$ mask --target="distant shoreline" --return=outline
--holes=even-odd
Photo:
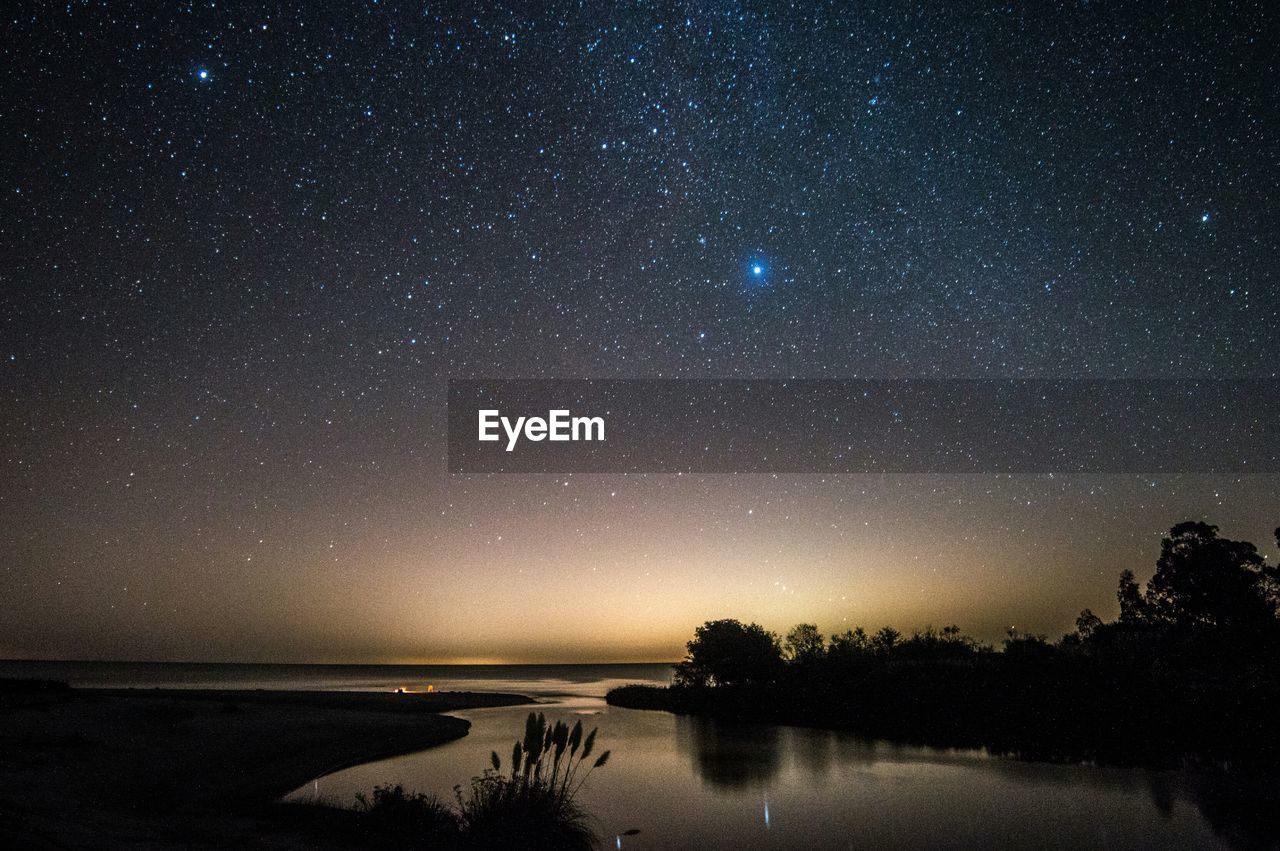
[[[0,840],[21,841],[21,847],[97,847],[143,841],[180,845],[199,841],[234,846],[255,843],[261,836],[297,829],[268,814],[277,798],[317,777],[354,765],[433,747],[467,735],[468,721],[439,713],[465,709],[535,703],[523,695],[474,692],[396,693],[391,692],[144,688],[78,688],[0,681],[0,751],[8,756],[0,767]]]
[[[47,665],[85,665],[218,667],[345,668],[420,668],[424,667],[457,668],[517,668],[675,666],[679,660],[617,661],[597,662],[593,661],[515,662],[296,662],[166,660],[146,660],[22,658],[0,658],[0,665],[30,666]]]

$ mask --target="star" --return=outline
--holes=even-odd
[[[951,34],[963,17],[943,1],[929,14],[823,21],[776,2],[759,16],[715,20],[626,7],[602,27],[580,26],[580,15],[523,4],[385,21],[378,14],[331,20],[324,4],[294,4],[287,17],[222,18],[210,4],[166,4],[136,29],[122,10],[88,9],[68,16],[23,16],[25,36],[9,63],[31,86],[15,91],[21,181],[0,187],[33,220],[15,274],[25,293],[13,322],[7,315],[0,373],[42,405],[0,412],[6,448],[0,503],[15,523],[30,509],[31,560],[0,518],[0,588],[20,589],[71,576],[166,592],[181,615],[204,598],[245,592],[265,620],[247,632],[279,644],[224,643],[214,624],[175,639],[159,622],[117,623],[98,636],[78,598],[65,606],[33,591],[27,635],[5,631],[4,652],[43,653],[41,622],[53,622],[64,648],[168,657],[213,636],[210,653],[288,656],[296,639],[268,615],[293,600],[276,584],[221,567],[256,524],[283,539],[267,566],[304,577],[315,527],[351,528],[358,536],[405,515],[399,539],[440,542],[418,575],[401,561],[398,543],[366,553],[360,603],[396,611],[375,654],[397,654],[401,622],[394,593],[451,580],[449,563],[494,522],[488,500],[498,492],[511,520],[540,528],[529,549],[477,567],[479,582],[521,565],[531,585],[497,589],[497,606],[515,605],[524,587],[555,586],[596,557],[627,572],[645,560],[657,578],[690,591],[687,628],[721,609],[714,581],[687,581],[682,559],[646,558],[643,537],[688,541],[717,565],[736,554],[756,501],[813,543],[772,549],[743,566],[745,582],[767,567],[806,587],[820,581],[908,582],[926,573],[928,534],[958,503],[977,528],[990,532],[969,544],[962,582],[988,582],[1063,519],[1020,497],[1087,502],[1100,534],[1122,543],[1186,512],[1268,540],[1249,507],[1270,497],[1262,480],[1225,478],[1220,499],[1202,481],[643,479],[610,503],[609,479],[554,487],[536,476],[489,480],[446,476],[437,463],[448,434],[401,430],[406,420],[440,404],[439,382],[454,374],[548,379],[565,373],[643,377],[1273,374],[1280,288],[1270,286],[1266,187],[1258,175],[1272,156],[1261,129],[1280,117],[1248,63],[1255,15],[1201,32],[1193,15],[1114,11],[1105,28],[1074,27],[1056,45],[1081,64],[1044,63],[1043,78],[1016,92],[992,86],[985,51],[952,51]],[[813,551],[849,552],[883,518],[886,551],[902,556],[884,570],[808,561]],[[1081,605],[1107,604],[1106,588],[1086,602],[1081,583],[1105,566],[1073,550],[1043,590]],[[1194,34],[1178,43],[1210,102],[1176,100],[1184,80],[1149,71],[1167,61],[1166,19]],[[129,534],[162,538],[165,565],[118,559],[92,530],[123,524]],[[334,647],[365,629],[355,618],[298,618],[298,646]],[[975,20],[973,33],[995,51],[1056,24],[1052,13],[1023,33],[1024,16]],[[52,508],[30,501],[30,488],[52,481],[94,510],[90,530],[58,542],[76,522],[70,501]],[[482,644],[542,655],[541,638],[494,620]],[[854,612],[833,606],[760,611],[775,627],[810,618],[833,623]],[[573,653],[638,654],[623,632],[589,631]],[[980,601],[973,618],[994,627],[1024,609],[997,590]],[[94,29],[112,80],[73,50],[81,29]],[[422,642],[461,648],[449,621],[423,621]],[[1065,92],[1074,100],[1079,135],[1040,131],[1059,122]],[[187,502],[187,476],[218,485],[217,503]],[[601,587],[583,600],[608,609],[632,586]],[[327,592],[297,586],[297,606],[320,612]],[[1239,128],[1208,120],[1230,104],[1247,104]],[[821,409],[802,411],[818,428],[849,426]],[[990,140],[1017,137],[1020,149],[992,157]],[[58,420],[47,440],[35,433],[37,412]],[[1025,625],[1049,633],[1076,612]],[[114,503],[114,482],[133,482],[127,505]],[[126,462],[174,475],[128,477]],[[136,333],[152,316],[163,317],[163,334]],[[682,634],[664,637],[673,656],[682,655]],[[1123,100],[1129,119],[1114,126],[1114,104]]]

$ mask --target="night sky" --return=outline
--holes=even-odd
[[[1111,616],[1118,571],[1151,574],[1161,532],[1180,519],[1206,519],[1277,558],[1270,532],[1280,521],[1280,483],[1275,476],[449,476],[445,471],[445,381],[452,377],[1276,377],[1280,369],[1278,12],[1259,4],[1074,4],[875,3],[472,6],[310,3],[264,10],[240,4],[67,4],[10,11],[1,53],[0,198],[0,657],[319,661],[567,661],[673,659],[701,620],[732,615],[780,630],[805,619],[827,630],[952,623],[992,640],[1010,626],[1057,636],[1084,606]]]

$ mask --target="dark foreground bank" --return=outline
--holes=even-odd
[[[286,848],[348,847],[354,840],[343,831],[348,812],[277,805],[275,799],[313,778],[350,765],[432,747],[466,735],[468,721],[438,714],[461,709],[532,703],[520,695],[460,692],[420,694],[192,690],[72,689],[55,683],[0,681],[0,822],[0,846],[29,848],[176,847],[263,847]]]

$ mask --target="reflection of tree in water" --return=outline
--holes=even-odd
[[[721,788],[742,789],[765,786],[777,776],[781,763],[781,728],[773,726],[723,723],[710,719],[681,716],[677,724],[677,743],[681,750],[690,756],[693,767],[701,780]]]
[[[803,770],[804,776],[813,783],[820,784],[826,779],[832,770],[835,744],[837,737],[835,732],[794,728],[787,728],[787,748],[793,755],[797,763]]]

